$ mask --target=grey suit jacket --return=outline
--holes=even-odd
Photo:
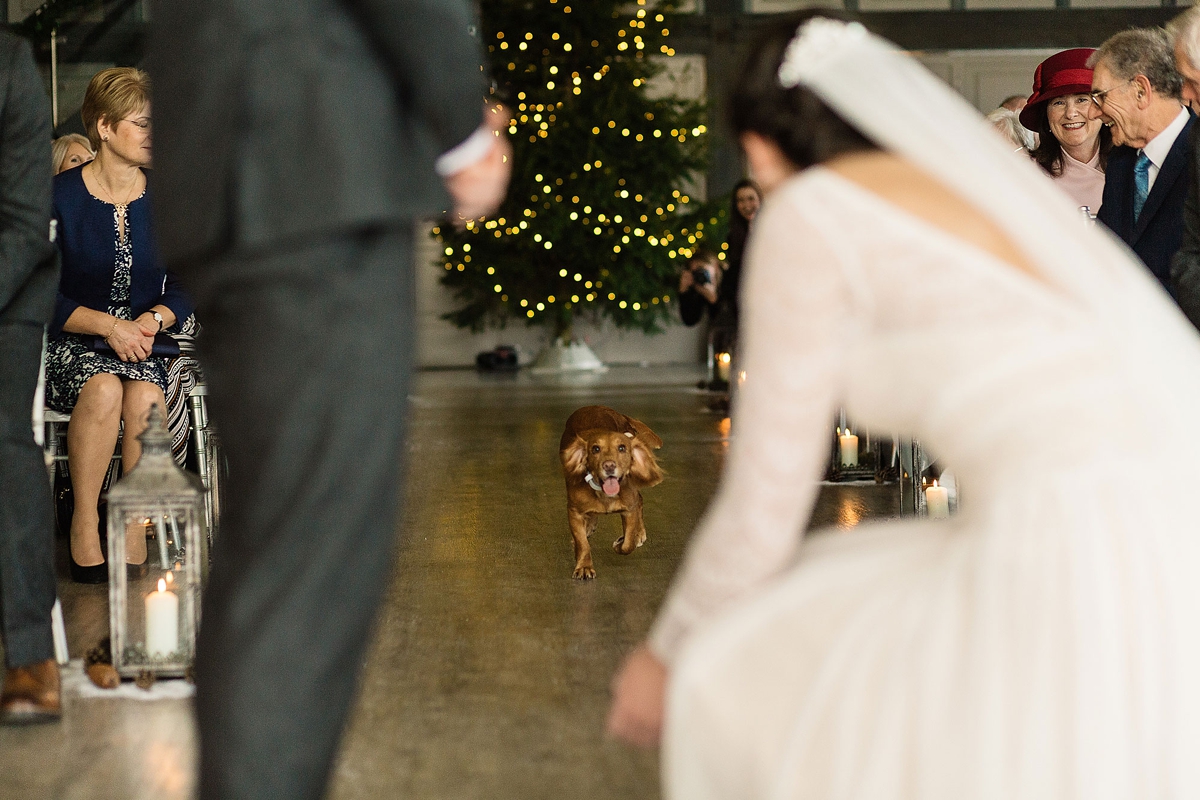
[[[161,250],[170,268],[205,262],[232,249],[252,251],[302,237],[403,222],[448,205],[433,164],[438,155],[461,143],[481,124],[484,87],[479,46],[470,34],[471,10],[464,0],[156,0],[149,65],[154,83],[154,133],[157,231]]]
[[[51,213],[51,124],[49,102],[27,41],[0,29],[0,322],[26,322],[45,325],[50,319],[58,284],[56,250],[49,240],[49,225]]]

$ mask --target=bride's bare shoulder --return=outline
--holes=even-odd
[[[826,169],[874,194],[890,204],[927,223],[992,254],[1016,268],[1031,273],[1036,272],[1020,251],[990,218],[922,169],[901,157],[885,151],[869,151],[842,156],[824,165]]]

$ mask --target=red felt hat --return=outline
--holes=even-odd
[[[1084,94],[1091,93],[1093,70],[1085,64],[1095,50],[1091,48],[1077,48],[1060,52],[1046,59],[1035,70],[1033,91],[1019,117],[1021,124],[1028,129],[1037,131],[1046,101],[1069,94]]]

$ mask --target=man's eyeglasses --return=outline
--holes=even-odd
[[[1089,96],[1091,100],[1097,107],[1102,108],[1105,102],[1106,95],[1111,92],[1119,88],[1123,88],[1127,83],[1132,83],[1132,81],[1126,81],[1126,82],[1110,88],[1106,90],[1089,92]]]

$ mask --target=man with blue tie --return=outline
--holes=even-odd
[[[1106,170],[1106,183],[1098,218],[1133,250],[1170,294],[1171,290],[1170,271],[1172,258],[1180,247],[1183,233],[1183,211],[1188,189],[1188,135],[1194,118],[1181,102],[1182,79],[1175,66],[1173,48],[1163,29],[1130,29],[1117,34],[1105,42],[1088,61],[1093,68],[1091,118],[1098,118],[1111,129],[1114,145]]]

